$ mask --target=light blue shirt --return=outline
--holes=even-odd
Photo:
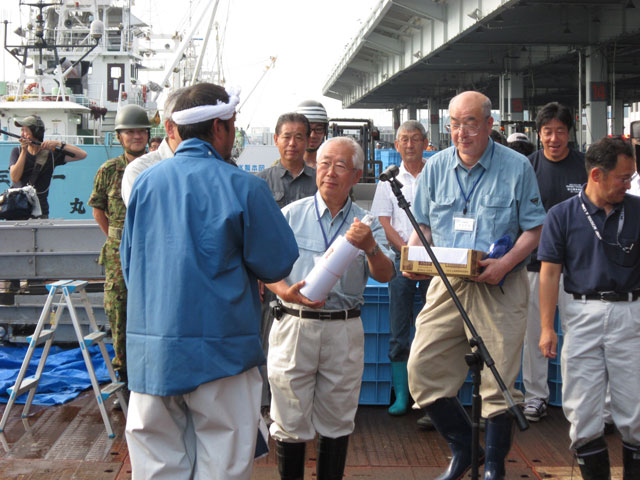
[[[316,210],[314,199],[317,200],[318,211],[324,232],[330,244],[335,235],[344,235],[350,227],[355,217],[361,220],[368,212],[360,207],[349,199],[333,219],[330,211],[318,192],[314,196],[305,198],[290,204],[281,210],[294,233],[300,254],[286,280],[289,285],[293,284],[305,279],[308,274],[326,251],[325,241]],[[347,310],[356,308],[365,303],[363,295],[369,274],[368,264],[364,251],[360,253],[330,292],[322,310]],[[383,252],[388,258],[392,259],[394,255],[384,246],[387,242],[382,226],[375,218],[371,228],[375,239]]]
[[[462,164],[455,147],[449,147],[430,158],[420,175],[413,210],[417,222],[430,227],[434,245],[440,247],[452,247],[474,249],[487,252],[491,244],[506,234],[515,242],[520,233],[542,225],[545,217],[535,174],[528,158],[490,139],[486,150],[478,162],[470,169]],[[473,219],[473,231],[468,229]],[[469,201],[465,203],[465,195]],[[466,205],[467,213],[463,213]]]
[[[295,239],[264,181],[223,161],[209,143],[194,138],[183,141],[172,158],[160,162],[141,173],[134,184],[127,212],[120,250],[124,277],[128,287],[126,349],[130,391],[163,396],[183,394],[194,390],[201,384],[236,375],[264,363],[264,356],[260,339],[260,306],[258,292],[258,278],[268,283],[279,281],[289,273],[298,253]]]

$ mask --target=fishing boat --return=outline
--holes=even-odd
[[[184,85],[199,73],[198,59],[193,52],[193,36],[204,17],[213,18],[214,2],[204,6],[202,13],[188,31],[169,34],[153,33],[151,26],[132,14],[131,1],[113,0],[18,0],[27,19],[22,25],[10,27],[21,41],[9,42],[9,22],[4,25],[5,49],[20,66],[17,82],[0,82],[0,128],[14,135],[21,133],[14,120],[36,114],[44,120],[47,139],[78,145],[88,153],[87,158],[77,164],[57,168],[52,179],[49,196],[51,218],[74,219],[92,219],[86,203],[90,195],[94,175],[101,163],[122,153],[113,132],[115,113],[120,106],[131,104],[140,105],[147,111],[154,127],[151,135],[163,134],[158,109],[159,98],[164,92]],[[17,146],[16,139],[0,133],[0,189],[10,186],[8,160],[11,149]],[[150,72],[161,72],[162,79],[159,84],[148,78]]]

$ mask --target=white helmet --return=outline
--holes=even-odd
[[[327,113],[323,105],[316,101],[308,100],[304,101],[297,106],[295,112],[303,115],[307,118],[310,123],[321,123],[328,124],[328,118]]]

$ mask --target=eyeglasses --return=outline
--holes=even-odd
[[[408,136],[403,136],[399,138],[398,139],[398,143],[404,145],[408,144],[410,142],[414,144],[418,144],[424,142],[425,138],[421,135],[415,135],[410,137]]]
[[[310,129],[310,133],[312,134],[314,133],[318,135],[324,135],[326,132],[326,130],[324,126],[315,126],[317,127],[313,127]]]
[[[449,124],[445,126],[447,130],[451,133],[459,131],[469,136],[476,136],[479,134],[480,126],[476,125],[464,124]]]
[[[317,163],[317,171],[328,171],[332,166],[334,171],[338,175],[342,175],[348,173],[346,172],[357,170],[356,168],[349,168],[345,163],[341,162],[332,163],[327,161],[322,161]]]

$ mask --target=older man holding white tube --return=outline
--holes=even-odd
[[[368,276],[385,283],[395,274],[390,252],[381,246],[386,243],[384,229],[373,219],[371,227],[360,221],[367,213],[349,199],[349,191],[362,175],[364,155],[360,146],[348,137],[335,137],[324,143],[318,151],[316,195],[299,200],[281,210],[294,232],[300,253],[290,275],[280,282],[267,285],[281,300],[269,338],[268,368],[272,397],[271,416],[273,420],[270,430],[277,443],[279,473],[282,479],[302,478],[304,474],[305,443],[319,434],[317,462],[317,480],[323,480],[343,478],[349,435],[353,431],[363,369],[364,339],[360,310]],[[338,278],[325,299],[315,297],[312,289],[302,289],[315,264],[330,253],[341,234],[352,245],[361,250]]]

